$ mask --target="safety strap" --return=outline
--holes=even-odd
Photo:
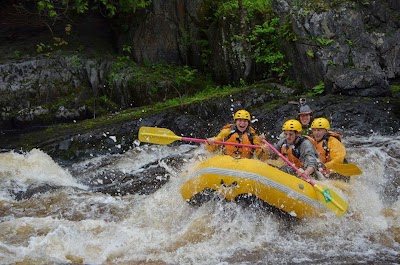
[[[252,127],[250,126],[248,126],[248,127],[244,133],[240,132],[234,124],[229,124],[231,125],[227,125],[223,128],[230,128],[230,134],[224,138],[224,141],[228,140],[233,134],[238,133],[239,137],[240,138],[237,138],[238,143],[242,143],[242,139],[241,136],[246,133],[248,136],[249,140],[252,145],[254,145],[253,138],[254,140],[255,134],[251,131]],[[252,157],[254,154],[255,150],[252,148],[250,152]],[[236,147],[237,149],[237,150],[242,147]]]

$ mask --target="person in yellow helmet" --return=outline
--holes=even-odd
[[[302,129],[302,135],[307,135],[311,137],[312,135],[312,131],[310,127],[313,120],[313,111],[308,104],[307,106],[306,103],[306,98],[300,98],[299,103],[299,109],[297,113],[297,120],[301,123]],[[280,139],[284,138],[284,133],[282,132],[279,136]]]
[[[238,111],[233,115],[234,123],[225,125],[218,135],[207,139],[206,147],[208,151],[213,152],[220,150],[224,154],[239,158],[258,158],[262,160],[265,160],[268,154],[268,148],[265,144],[261,144],[259,137],[256,133],[255,129],[250,126],[251,120],[251,116],[249,112],[243,109]],[[235,146],[231,145],[221,145],[219,146],[214,144],[215,141],[230,142],[245,144],[258,145],[263,147],[257,149],[246,147]]]
[[[313,143],[316,149],[319,154],[321,162],[325,165],[326,168],[334,168],[333,164],[343,164],[345,160],[346,152],[345,148],[341,140],[341,136],[334,132],[330,131],[330,125],[329,121],[325,118],[315,118],[311,125],[313,141]]]
[[[280,169],[291,174],[296,174],[300,175],[304,173],[309,176],[316,177],[315,174],[318,168],[319,156],[312,143],[307,137],[302,135],[302,124],[298,120],[290,119],[285,122],[282,127],[282,130],[284,134],[284,138],[279,140],[276,147],[289,161],[296,165],[299,170],[296,173],[290,166],[286,165]]]

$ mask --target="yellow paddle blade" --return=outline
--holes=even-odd
[[[362,174],[362,172],[357,165],[353,164],[334,164],[330,166],[329,169],[340,174],[340,175],[347,176],[353,176]]]
[[[176,135],[170,130],[165,128],[147,127],[140,127],[139,132],[139,141],[148,143],[161,144],[169,144],[173,142],[182,138]]]
[[[342,216],[347,210],[348,206],[347,202],[346,202],[337,194],[333,190],[323,186],[318,185],[320,184],[315,184],[314,187],[317,191],[317,197],[320,202],[324,204],[327,208],[333,212],[338,216]]]

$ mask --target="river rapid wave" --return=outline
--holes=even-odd
[[[400,256],[400,156],[400,136],[371,135],[367,137],[347,137],[344,141],[347,148],[349,162],[357,164],[363,172],[361,176],[353,177],[346,189],[337,191],[349,202],[349,211],[341,218],[329,213],[325,217],[291,222],[263,210],[217,200],[196,208],[189,205],[182,199],[179,190],[187,175],[201,161],[209,156],[203,146],[189,144],[169,146],[139,144],[122,154],[95,157],[67,166],[59,165],[49,155],[36,148],[27,153],[5,152],[0,154],[0,264],[245,264],[399,264]],[[153,181],[148,181],[150,175]]]

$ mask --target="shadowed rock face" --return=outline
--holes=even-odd
[[[355,69],[335,68],[331,67],[328,71],[327,75],[325,77],[326,90],[334,94],[338,94],[354,96],[362,96],[366,97],[371,96],[391,96],[387,79],[381,75],[370,71],[360,70]]]
[[[302,82],[305,87],[312,87],[321,81],[325,82],[325,92],[335,94],[316,98],[310,104],[317,115],[332,117],[335,122],[335,127],[361,134],[367,134],[372,132],[393,133],[398,131],[399,104],[397,98],[377,99],[373,97],[390,96],[389,83],[398,81],[400,70],[399,2],[394,0],[376,1],[363,5],[351,1],[329,8],[325,2],[320,4],[325,8],[312,8],[292,5],[293,1],[273,0],[274,9],[280,18],[289,18],[294,32],[299,38],[295,43],[281,43],[289,59],[293,64],[292,77]],[[91,112],[79,102],[82,93],[101,95],[114,62],[106,58],[92,58],[84,56],[88,51],[84,49],[78,58],[74,55],[49,57],[45,56],[28,56],[17,59],[7,59],[0,62],[0,118],[0,130],[26,128],[22,133],[58,122],[71,122],[95,117],[95,113]],[[132,44],[134,58],[139,62],[162,62],[200,66],[200,47],[194,42],[188,47],[182,46],[183,32],[191,33],[191,37],[207,39],[210,44],[209,49],[213,55],[208,68],[217,73],[222,81],[240,79],[241,58],[231,46],[235,44],[227,39],[236,28],[231,25],[235,22],[227,20],[219,26],[217,22],[207,26],[207,33],[200,36],[200,15],[205,1],[163,1],[157,0],[140,16],[136,17],[126,33],[114,32],[118,37],[112,35],[110,27],[100,33],[97,29],[110,21],[90,16],[80,24],[78,34],[84,35],[89,43],[96,43],[101,38],[119,47],[127,43]],[[258,120],[253,126],[276,135],[285,119],[295,117],[297,107],[292,104],[270,109],[269,102],[273,100],[291,101],[290,90],[280,86],[280,91],[274,93],[252,90],[237,95],[183,107],[173,111],[102,128],[89,133],[69,132],[64,135],[38,141],[37,145],[47,150],[56,157],[74,159],[92,154],[117,153],[127,150],[137,136],[139,126],[158,126],[173,129],[176,133],[201,137],[215,134],[220,127],[229,122],[233,109],[248,108]],[[30,34],[24,35],[28,24],[9,23],[17,20],[23,22],[20,17],[0,16],[0,22],[4,21],[0,36],[11,46],[19,39],[12,36],[22,36],[24,43],[35,42]],[[113,89],[123,108],[134,101],[142,101],[148,96],[138,88],[130,92],[125,82],[115,83]],[[46,102],[56,99],[61,100],[66,90],[82,88],[74,99],[78,103],[70,109],[61,106],[49,118],[49,107],[44,106]],[[19,148],[17,131],[2,132],[0,148]],[[2,1],[0,14],[11,14],[9,10],[11,1]],[[38,23],[31,23],[34,34],[47,34]],[[110,140],[105,131],[116,137],[117,142]],[[5,54],[10,55],[10,50],[5,50]],[[315,56],[309,57],[308,50]],[[371,97],[375,99],[365,99],[361,97]],[[347,95],[352,97],[334,96]],[[91,30],[95,36],[90,35]]]
[[[306,6],[296,5],[289,1],[281,0],[273,0],[274,8],[280,18],[289,18],[294,31],[299,38],[298,42],[285,46],[286,53],[294,65],[292,74],[307,87],[313,87],[320,81],[324,81],[327,89],[335,94],[380,96],[385,95],[390,95],[388,88],[389,81],[399,80],[400,68],[400,45],[397,41],[400,37],[400,31],[399,27],[400,21],[398,14],[399,4],[392,1],[374,1],[362,6],[352,1],[346,2],[332,8],[327,4],[321,4],[322,7],[313,9]]]

